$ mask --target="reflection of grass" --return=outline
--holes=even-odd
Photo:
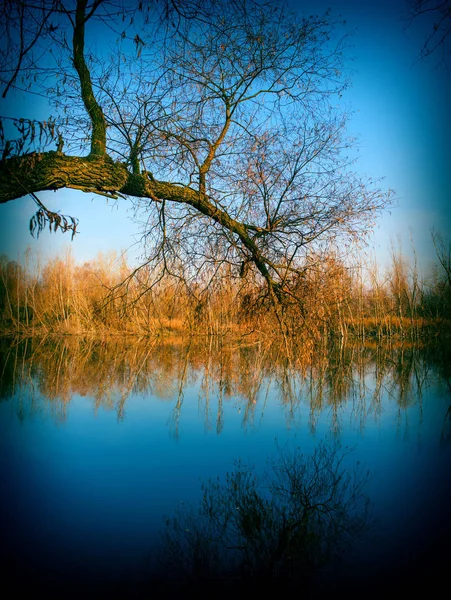
[[[350,450],[341,448],[337,441],[321,442],[311,456],[304,456],[296,450],[279,449],[277,457],[269,462],[263,476],[257,477],[251,468],[237,463],[233,472],[227,474],[224,482],[210,480],[203,488],[203,494],[199,507],[181,505],[175,516],[167,519],[161,545],[156,553],[157,559],[151,562],[152,586],[160,584],[163,589],[202,590],[218,584],[231,590],[240,589],[288,590],[295,586],[304,593],[311,584],[317,568],[330,559],[359,533],[366,529],[368,500],[363,489],[369,475],[357,467],[352,473],[345,470],[344,461]]]
[[[18,340],[0,338],[0,360],[1,364],[0,399],[12,397],[24,382],[32,383],[44,402],[63,407],[69,404],[74,394],[93,398],[94,408],[115,410],[120,418],[125,418],[128,399],[131,394],[149,395],[174,404],[175,436],[184,413],[182,398],[187,386],[200,384],[199,407],[205,414],[205,426],[211,428],[214,415],[216,430],[219,434],[224,424],[224,402],[231,397],[237,400],[245,427],[263,417],[268,396],[277,397],[290,420],[295,419],[301,405],[306,402],[310,408],[310,421],[313,429],[318,415],[327,407],[331,407],[335,418],[341,405],[356,397],[361,399],[354,406],[364,422],[369,412],[364,399],[370,396],[372,409],[377,413],[382,395],[388,393],[403,409],[419,399],[425,381],[431,376],[430,367],[445,381],[450,382],[449,347],[437,344],[433,347],[404,344],[375,345],[330,343],[323,347],[299,346],[293,356],[288,356],[283,345],[273,340],[253,340],[238,338],[171,337],[166,339],[92,338],[53,336]]]

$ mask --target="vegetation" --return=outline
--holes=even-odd
[[[266,471],[259,477],[250,468],[238,462],[234,471],[226,475],[225,482],[209,481],[203,488],[202,500],[198,508],[181,506],[175,516],[167,520],[161,546],[155,551],[156,561],[151,563],[155,569],[152,590],[158,582],[165,591],[174,591],[180,587],[185,591],[210,593],[221,585],[221,591],[228,590],[278,592],[297,589],[306,598],[318,569],[367,526],[367,499],[363,490],[369,475],[357,466],[353,469],[346,465],[346,458],[351,450],[341,448],[337,442],[321,442],[311,456],[304,456],[298,447],[291,451],[280,449],[277,458],[271,460]]]
[[[252,289],[247,302],[266,296],[266,304],[272,304],[286,335],[282,307],[288,301],[294,320],[303,318],[307,291],[319,277],[309,271],[322,261],[326,278],[336,267],[326,264],[332,248],[346,254],[370,232],[377,215],[392,203],[390,192],[379,189],[378,182],[355,174],[349,154],[354,142],[345,135],[349,113],[341,97],[349,84],[346,65],[347,37],[342,24],[329,13],[310,16],[292,12],[278,0],[174,0],[123,2],[104,0],[45,0],[35,3],[13,0],[0,11],[0,22],[8,40],[1,48],[0,86],[6,99],[17,89],[48,98],[51,114],[47,119],[5,118],[0,133],[3,154],[0,163],[0,202],[5,203],[29,194],[38,206],[29,226],[36,236],[46,227],[76,234],[77,218],[47,209],[39,192],[69,188],[130,202],[141,225],[146,258],[132,292],[139,296],[164,277],[170,279],[160,290],[175,289],[179,279],[207,290],[230,275]],[[155,318],[150,309],[153,294],[132,319],[140,329]],[[68,307],[55,297],[59,322],[67,320]],[[127,278],[123,294],[130,292]]]
[[[174,276],[160,279],[150,266],[135,271],[128,266],[123,258],[100,255],[90,263],[76,264],[69,252],[63,257],[42,263],[28,253],[22,264],[0,257],[0,311],[1,331],[2,335],[97,334],[126,334],[152,336],[174,333],[193,335],[264,335],[274,338],[280,334],[279,321],[283,321],[286,341],[293,345],[295,337],[310,345],[325,344],[329,338],[338,339],[353,338],[370,339],[394,338],[414,341],[439,335],[444,339],[449,338],[451,307],[451,247],[444,237],[434,231],[433,238],[439,260],[427,277],[420,277],[416,264],[409,263],[399,249],[392,248],[391,265],[382,273],[376,263],[347,265],[334,254],[318,257],[315,253],[308,256],[309,268],[297,279],[295,307],[287,298],[276,311],[258,277],[245,280],[235,276],[228,264],[216,269],[215,281],[208,284],[198,276],[189,282]]]
[[[186,389],[200,380],[198,412],[204,416],[206,430],[216,431],[219,435],[223,429],[227,405],[232,397],[244,428],[251,428],[264,418],[268,395],[276,395],[289,423],[294,425],[308,417],[310,430],[315,431],[319,415],[326,409],[331,419],[331,430],[338,432],[341,426],[341,407],[353,405],[353,417],[364,429],[367,419],[379,419],[381,412],[381,395],[388,393],[398,409],[401,427],[403,411],[419,399],[428,380],[435,378],[443,382],[445,395],[451,388],[451,373],[450,346],[409,344],[405,341],[398,343],[374,343],[338,344],[330,341],[327,346],[313,347],[301,339],[291,357],[287,357],[283,340],[225,337],[175,337],[143,339],[118,336],[100,337],[62,336],[15,339],[0,338],[0,357],[2,366],[0,384],[0,399],[19,398],[22,418],[41,412],[51,412],[57,420],[64,420],[74,395],[92,398],[93,408],[116,412],[118,419],[126,418],[129,395],[150,395],[170,405],[170,433],[176,438],[182,434],[185,410],[184,397]],[[449,438],[449,421],[444,427],[443,436]]]
[[[450,52],[449,41],[451,30],[451,5],[450,0],[407,0],[407,13],[406,18],[408,26],[412,25],[412,22],[424,19],[432,18],[430,29],[423,43],[420,53],[420,58],[425,59],[433,54],[441,55],[440,57],[446,64]]]
[[[23,419],[41,419],[44,413],[59,421],[70,415],[72,397],[78,405],[81,397],[97,411],[111,411],[123,420],[139,395],[151,402],[165,403],[169,435],[183,439],[186,421],[191,432],[193,412],[208,431],[218,435],[236,418],[248,432],[261,427],[264,420],[273,416],[266,406],[276,401],[290,428],[307,427],[312,433],[321,434],[317,423],[322,414],[336,440],[351,421],[361,430],[394,419],[397,439],[405,439],[423,420],[423,391],[438,381],[447,395],[451,384],[450,346],[409,344],[405,341],[382,343],[337,343],[331,337],[326,345],[313,347],[301,340],[289,358],[282,340],[276,337],[186,336],[139,338],[132,336],[60,336],[0,338],[0,399],[9,405],[7,412]],[[316,592],[315,570],[365,525],[365,498],[361,491],[366,476],[354,478],[353,461],[339,462],[347,450],[333,445],[320,447],[314,456],[301,456],[297,448],[287,453],[285,448],[271,463],[263,476],[239,464],[226,480],[206,482],[202,505],[180,512],[168,521],[157,570],[158,582],[152,570],[152,595],[159,581],[166,596],[169,584],[199,588],[211,596],[212,589],[248,585],[248,591],[274,586],[278,591],[296,586],[307,596],[309,582]],[[417,442],[435,435],[443,444],[450,443],[450,409],[435,434],[422,426],[415,435]],[[178,558],[168,581],[164,567],[174,556]],[[198,390],[197,402],[192,390]],[[241,511],[230,510],[237,505]]]
[[[347,36],[342,24],[329,13],[311,16],[292,12],[278,0],[167,0],[134,2],[103,0],[43,0],[35,3],[13,0],[0,9],[0,24],[6,38],[0,49],[0,84],[3,99],[13,98],[16,90],[47,97],[51,114],[45,119],[17,116],[1,119],[0,203],[31,195],[38,208],[30,220],[30,231],[37,236],[46,228],[77,234],[77,218],[47,209],[39,192],[71,188],[130,202],[143,236],[145,262],[137,268],[103,257],[84,265],[75,265],[69,255],[36,270],[2,259],[0,303],[3,331],[19,333],[123,332],[150,335],[170,329],[200,333],[279,331],[287,340],[302,327],[315,341],[328,335],[415,336],[449,315],[449,283],[441,270],[436,279],[420,282],[417,273],[398,256],[394,255],[390,282],[373,271],[349,264],[349,254],[365,240],[378,214],[391,204],[390,192],[356,174],[348,155],[354,144],[345,134],[349,113],[341,98],[349,84],[346,70]],[[434,47],[447,33],[448,3],[433,3],[442,18],[429,41]],[[414,18],[431,7],[430,2],[410,2]],[[446,264],[446,249],[437,245]]]
[[[378,181],[357,175],[349,158],[354,143],[345,134],[349,113],[341,98],[349,83],[346,71],[347,36],[332,15],[290,14],[283,2],[264,0],[10,0],[0,7],[0,87],[3,100],[13,98],[15,91],[48,98],[49,116],[12,115],[0,120],[0,204],[29,195],[38,207],[30,219],[30,234],[38,236],[46,229],[77,235],[78,218],[47,209],[41,192],[69,188],[128,202],[141,229],[145,260],[138,268],[110,254],[79,265],[69,255],[42,263],[28,252],[21,263],[0,257],[0,399],[16,397],[20,417],[48,408],[62,419],[74,393],[93,396],[95,407],[114,410],[122,420],[130,393],[149,393],[174,402],[170,419],[172,435],[179,435],[185,388],[195,377],[202,377],[199,407],[204,410],[206,427],[223,430],[225,400],[236,396],[244,426],[263,414],[270,385],[275,388],[290,420],[307,398],[310,426],[314,431],[317,413],[328,405],[334,432],[340,427],[339,405],[352,398],[371,396],[371,406],[356,401],[353,414],[362,424],[370,413],[377,417],[383,386],[395,397],[400,414],[425,382],[421,351],[407,342],[433,338],[445,341],[435,365],[449,386],[449,343],[451,304],[451,247],[441,235],[433,233],[438,260],[436,270],[426,278],[395,249],[388,272],[350,258],[383,210],[392,203],[390,191],[380,190]],[[200,507],[184,509],[168,521],[156,571],[166,595],[169,585],[195,586],[228,582],[230,588],[307,590],[316,568],[366,525],[365,473],[345,469],[347,451],[333,443],[320,445],[312,456],[282,452],[261,477],[241,465],[224,480],[207,482]],[[427,55],[443,34],[438,26],[422,52]],[[447,411],[441,440],[450,440],[450,415]],[[375,389],[366,388],[368,371]],[[415,2],[420,13],[427,3]]]

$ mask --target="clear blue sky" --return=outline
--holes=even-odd
[[[306,1],[292,0],[292,4],[307,12],[320,13],[330,6],[333,14],[341,14],[347,22],[345,30],[352,32],[350,55],[354,60],[350,65],[354,71],[353,84],[345,99],[356,111],[350,123],[349,133],[359,137],[359,159],[355,169],[373,177],[384,177],[383,186],[395,190],[398,204],[379,221],[374,236],[374,248],[381,265],[387,260],[391,238],[396,242],[399,236],[405,253],[409,255],[411,234],[421,264],[426,267],[435,257],[429,231],[433,226],[449,238],[451,230],[451,146],[449,142],[451,129],[451,57],[447,67],[439,63],[440,55],[432,56],[428,61],[416,61],[431,22],[417,22],[406,30],[402,18],[406,12],[406,1],[328,0]],[[28,232],[29,217],[36,211],[32,199],[23,199],[0,206],[0,251],[17,260],[28,246],[44,257],[62,253],[69,246],[78,261],[90,260],[99,252],[128,250],[130,263],[140,257],[139,232],[129,217],[127,202],[120,199],[116,205],[104,197],[64,190],[41,194],[48,208],[79,217],[79,234],[72,243],[68,235],[43,233],[37,241]],[[36,117],[36,106],[19,96],[0,105],[0,113],[21,116]],[[16,109],[22,107],[20,114]]]

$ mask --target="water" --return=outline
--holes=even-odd
[[[277,347],[259,342],[246,346],[236,341],[101,342],[93,340],[63,339],[3,344],[0,414],[0,473],[2,484],[1,518],[3,578],[19,588],[30,583],[51,593],[83,586],[94,589],[138,590],[146,576],[146,558],[152,553],[165,521],[180,505],[197,504],[201,497],[201,484],[231,472],[236,458],[262,472],[269,458],[277,456],[277,446],[296,447],[309,456],[322,441],[334,439],[353,450],[344,463],[347,471],[360,462],[371,475],[365,490],[370,499],[369,530],[324,571],[319,580],[338,590],[384,590],[393,583],[414,591],[419,581],[433,585],[445,580],[445,567],[450,559],[449,512],[451,493],[451,383],[448,357],[435,346],[434,351],[409,347],[339,348],[315,355],[297,356],[288,364]]]

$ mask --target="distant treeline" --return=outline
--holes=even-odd
[[[285,335],[306,334],[311,340],[322,340],[329,337],[381,338],[394,336],[411,340],[449,332],[451,319],[451,245],[436,233],[433,238],[437,254],[437,263],[426,276],[420,276],[415,261],[408,261],[400,251],[392,250],[391,265],[382,272],[376,263],[347,265],[334,254],[310,257],[302,276],[293,281],[285,302],[276,308],[260,282],[250,274],[238,276],[225,264],[215,268],[214,277],[194,278],[190,281],[172,274],[162,278],[148,266],[135,270],[113,254],[99,255],[93,261],[77,264],[70,253],[41,264],[37,258],[28,254],[21,264],[0,256],[0,313],[2,334],[27,335],[111,333],[143,335],[154,335],[172,332],[203,335],[232,334],[277,334],[282,327]]]

